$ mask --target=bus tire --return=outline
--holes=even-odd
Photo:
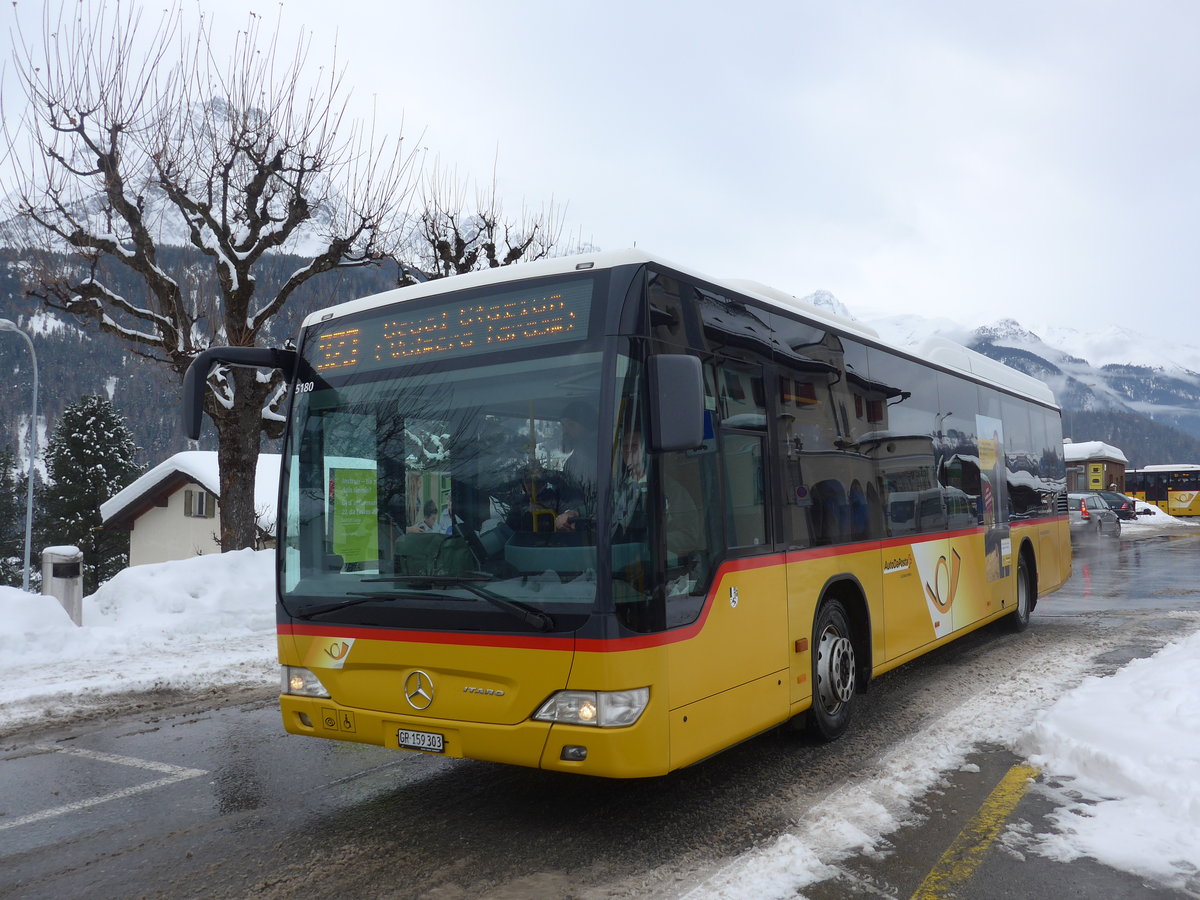
[[[843,604],[834,598],[823,603],[814,622],[812,649],[812,679],[813,691],[812,704],[807,720],[808,733],[819,741],[827,742],[835,740],[847,729],[851,718],[852,705],[857,686],[857,673],[850,621]]]
[[[1018,633],[1023,631],[1029,626],[1034,594],[1034,587],[1031,570],[1026,553],[1021,553],[1018,557],[1015,583],[1016,595],[1016,602],[1014,612],[1006,618],[1011,631]]]

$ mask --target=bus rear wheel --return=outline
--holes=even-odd
[[[1018,558],[1015,582],[1016,595],[1015,610],[1007,619],[1011,631],[1018,632],[1024,631],[1029,625],[1033,602],[1034,584],[1030,567],[1025,554],[1021,553]]]
[[[807,722],[810,735],[821,741],[831,741],[839,737],[849,725],[854,695],[856,691],[856,663],[849,618],[842,603],[837,600],[830,600],[822,605],[814,623],[812,662],[813,699]]]

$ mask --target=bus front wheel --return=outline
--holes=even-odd
[[[856,686],[856,663],[849,618],[843,604],[837,600],[829,600],[821,606],[814,623],[812,661],[813,699],[807,722],[810,735],[821,741],[831,741],[839,737],[849,725]]]

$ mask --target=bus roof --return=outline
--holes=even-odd
[[[1128,470],[1139,472],[1161,472],[1184,471],[1195,471],[1200,470],[1200,465],[1194,464],[1156,464],[1154,465],[1148,465],[1135,470]]]
[[[656,263],[701,281],[726,288],[732,293],[750,296],[767,305],[797,313],[814,322],[851,336],[855,336],[945,368],[957,371],[1045,404],[1057,407],[1053,393],[1044,382],[942,337],[929,338],[918,347],[904,348],[885,342],[871,326],[832,313],[785,292],[753,281],[713,277],[638,249],[627,249],[574,255],[488,269],[424,282],[356,299],[309,314],[302,323],[305,328],[328,320],[393,304],[450,292],[507,283],[514,280],[568,274],[579,271]]]

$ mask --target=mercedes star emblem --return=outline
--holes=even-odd
[[[434,695],[434,686],[431,678],[426,672],[419,670],[414,670],[407,676],[404,687],[405,696],[409,704],[416,710],[425,710],[432,704]]]

